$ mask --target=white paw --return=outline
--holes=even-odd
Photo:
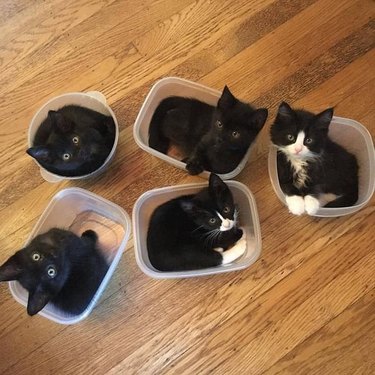
[[[222,264],[226,264],[231,263],[235,260],[242,256],[245,253],[247,246],[246,240],[242,237],[241,239],[237,241],[235,245],[231,248],[227,250],[222,253],[223,258],[222,260]]]
[[[305,202],[303,198],[304,197],[294,195],[292,196],[286,196],[286,202],[289,210],[292,214],[299,215],[303,214],[305,210]]]
[[[219,253],[223,253],[224,251],[225,250],[221,247],[216,247],[218,248],[214,248],[213,250],[219,252]]]
[[[314,197],[310,195],[306,195],[304,198],[305,208],[306,212],[310,215],[315,215],[318,210],[320,207],[320,205],[319,200]]]

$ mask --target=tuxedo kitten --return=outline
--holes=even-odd
[[[216,107],[195,99],[173,96],[162,100],[152,117],[149,129],[149,146],[167,155],[170,146],[176,146],[184,156],[187,171],[194,176],[205,170],[221,174],[230,172],[236,168],[245,155],[249,147],[253,142],[265,123],[268,113],[267,109],[256,109],[252,106],[242,102],[235,98],[226,85]]]
[[[358,198],[358,166],[356,157],[331,140],[328,136],[328,131],[334,110],[330,108],[316,115],[303,110],[294,110],[284,101],[279,107],[278,113],[275,121],[271,128],[271,140],[278,147],[277,160],[278,176],[281,188],[286,196],[286,202],[291,213],[300,215],[305,212],[310,215],[314,215],[320,207],[344,207],[354,205]]]
[[[50,172],[66,177],[80,176],[91,173],[100,167],[105,161],[112,149],[115,138],[115,125],[112,117],[104,115],[98,112],[82,107],[74,105],[68,105],[56,111],[49,111],[47,118],[42,122],[35,135],[33,142],[33,146],[27,150],[27,153],[38,161],[40,165]]]
[[[30,316],[34,315],[44,308],[46,304],[50,302],[62,311],[72,314],[79,314],[83,312],[91,301],[108,269],[108,265],[96,246],[97,236],[95,232],[90,230],[85,231],[80,237],[69,231],[61,229],[54,228],[36,237],[24,248],[18,251],[5,262],[0,268],[0,281],[6,281],[17,280],[29,293],[27,311]]]
[[[208,187],[193,195],[187,195],[179,197],[167,202],[156,208],[151,217],[148,231],[147,242],[148,253],[150,262],[158,271],[172,271],[201,269],[231,263],[242,255],[246,249],[245,233],[237,227],[237,218],[238,212],[234,205],[232,193],[224,182],[216,174],[211,174]]]

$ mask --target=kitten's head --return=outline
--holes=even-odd
[[[271,140],[277,146],[279,150],[283,152],[288,156],[297,159],[307,159],[319,155],[324,148],[328,135],[328,130],[333,114],[333,109],[330,108],[316,115],[312,113],[302,110],[293,110],[287,103],[282,102],[279,107],[275,121],[271,128]]]
[[[227,86],[225,86],[222,95],[219,100],[213,117],[212,132],[217,147],[224,147],[233,150],[246,150],[254,140],[264,125],[268,115],[268,110],[264,108],[255,110],[249,105],[240,101],[234,97]]]
[[[238,212],[235,206],[232,194],[227,185],[215,174],[211,173],[209,181],[209,186],[197,194],[194,198],[181,202],[182,209],[192,218],[196,225],[208,231],[219,230],[217,231],[224,232],[236,228]]]
[[[17,280],[29,293],[27,311],[29,315],[34,315],[44,308],[47,303],[56,297],[64,285],[69,275],[70,269],[70,263],[67,252],[65,250],[66,246],[72,246],[80,238],[74,235],[67,237],[53,230],[35,237],[28,246],[18,251],[5,262],[0,268],[0,281],[6,281]]]
[[[70,176],[75,175],[75,172],[79,170],[88,163],[94,161],[97,157],[103,153],[103,137],[95,128],[86,126],[81,126],[72,121],[59,111],[49,111],[45,126],[51,129],[45,144],[33,146],[27,150],[27,153],[34,158],[45,168],[50,172]]]

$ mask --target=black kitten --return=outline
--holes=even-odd
[[[150,263],[159,271],[171,271],[200,269],[230,263],[242,255],[246,248],[245,233],[237,227],[237,211],[234,204],[232,195],[228,187],[218,176],[211,174],[208,188],[205,188],[195,195],[182,196],[167,202],[156,208],[151,217],[147,237],[147,245]]]
[[[215,107],[194,99],[174,96],[164,99],[157,108],[152,118],[149,129],[149,146],[167,155],[168,150],[171,145],[176,145],[185,156],[186,168],[189,173],[193,175],[198,174],[205,170],[221,174],[230,172],[236,168],[245,155],[249,147],[262,128],[267,118],[268,113],[267,109],[256,109],[248,104],[241,102],[232,95],[226,85],[216,107]]]
[[[48,116],[41,124],[36,133],[33,142],[33,146],[27,150],[27,153],[34,158],[47,170],[58,175],[70,177],[75,176],[81,176],[92,172],[99,168],[104,162],[110,153],[114,143],[115,137],[115,125],[112,117],[104,115],[98,112],[82,107],[74,105],[68,105],[56,111],[49,111]]]
[[[44,308],[49,301],[62,311],[72,314],[79,314],[84,311],[92,299],[108,269],[108,265],[96,247],[97,236],[94,231],[88,230],[80,237],[67,230],[54,228],[36,237],[24,248],[18,251],[5,262],[0,268],[0,281],[6,281],[17,280],[29,293],[27,311],[29,315],[34,315]]]
[[[289,210],[294,214],[299,215],[305,212],[313,216],[320,207],[342,207],[354,205],[358,198],[358,165],[355,156],[348,152],[342,147],[328,138],[328,130],[333,114],[332,107],[316,115],[303,110],[294,110],[284,102],[280,105],[276,119],[271,128],[271,139],[278,149],[277,159],[278,173],[281,188],[286,196],[286,200]]]

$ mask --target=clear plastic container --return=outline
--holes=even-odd
[[[137,263],[141,270],[147,275],[154,278],[161,279],[182,278],[211,275],[226,272],[240,270],[248,267],[252,264],[259,258],[261,251],[261,237],[259,221],[255,200],[252,194],[244,184],[236,181],[226,181],[234,197],[235,202],[239,208],[239,220],[240,226],[244,228],[246,233],[247,248],[243,256],[232,263],[220,266],[196,270],[167,272],[158,270],[153,267],[149,260],[147,246],[147,234],[151,215],[158,206],[176,197],[188,194],[194,194],[203,188],[207,187],[207,183],[190,184],[174,186],[156,189],[146,192],[138,198],[133,209],[133,228],[135,255]]]
[[[185,170],[186,164],[174,158],[160,152],[152,148],[148,145],[149,133],[149,127],[152,116],[159,103],[165,98],[172,96],[181,96],[194,98],[211,105],[216,106],[218,100],[221,96],[221,92],[191,81],[175,77],[167,77],[156,82],[148,94],[142,106],[134,124],[133,133],[135,141],[140,148],[153,155],[178,168]],[[244,157],[235,169],[228,173],[218,175],[224,180],[230,179],[238,175],[245,166],[251,152],[252,146],[250,146]],[[208,179],[211,172],[205,171],[200,174],[200,176]]]
[[[321,207],[314,216],[321,217],[336,217],[351,214],[359,210],[367,204],[373,195],[375,186],[375,157],[374,148],[371,136],[367,129],[359,123],[353,120],[334,116],[329,128],[329,137],[333,140],[355,155],[359,165],[359,197],[356,204],[349,207],[327,208]],[[286,205],[285,196],[280,187],[277,171],[277,150],[275,146],[272,146],[269,151],[268,164],[269,174],[274,191],[280,200]]]
[[[85,93],[77,92],[64,94],[51,99],[42,106],[36,113],[32,119],[29,127],[28,136],[28,147],[32,147],[35,134],[41,123],[47,118],[49,110],[57,110],[67,105],[72,105],[72,104],[84,107],[112,117],[115,124],[115,140],[111,151],[102,166],[101,166],[96,170],[86,175],[70,177],[63,176],[49,172],[44,168],[34,159],[33,159],[39,167],[41,175],[46,181],[54,183],[64,180],[73,180],[91,178],[96,176],[105,171],[114,157],[119,137],[119,126],[115,115],[111,108],[108,105],[105,96],[101,93],[97,91],[92,91]]]
[[[63,324],[74,324],[86,318],[91,312],[109,281],[121,257],[129,238],[131,230],[131,224],[129,216],[123,209],[107,200],[83,189],[77,188],[67,188],[57,193],[52,199],[34,227],[25,245],[25,246],[35,237],[39,234],[43,233],[54,227],[57,227],[70,230],[79,235],[89,229],[94,230],[98,235],[98,244],[99,248],[103,253],[109,265],[109,268],[96,293],[84,312],[78,315],[67,314],[48,303],[38,314],[58,323]],[[23,305],[27,307],[28,293],[16,280],[9,282],[10,290],[14,298]]]

